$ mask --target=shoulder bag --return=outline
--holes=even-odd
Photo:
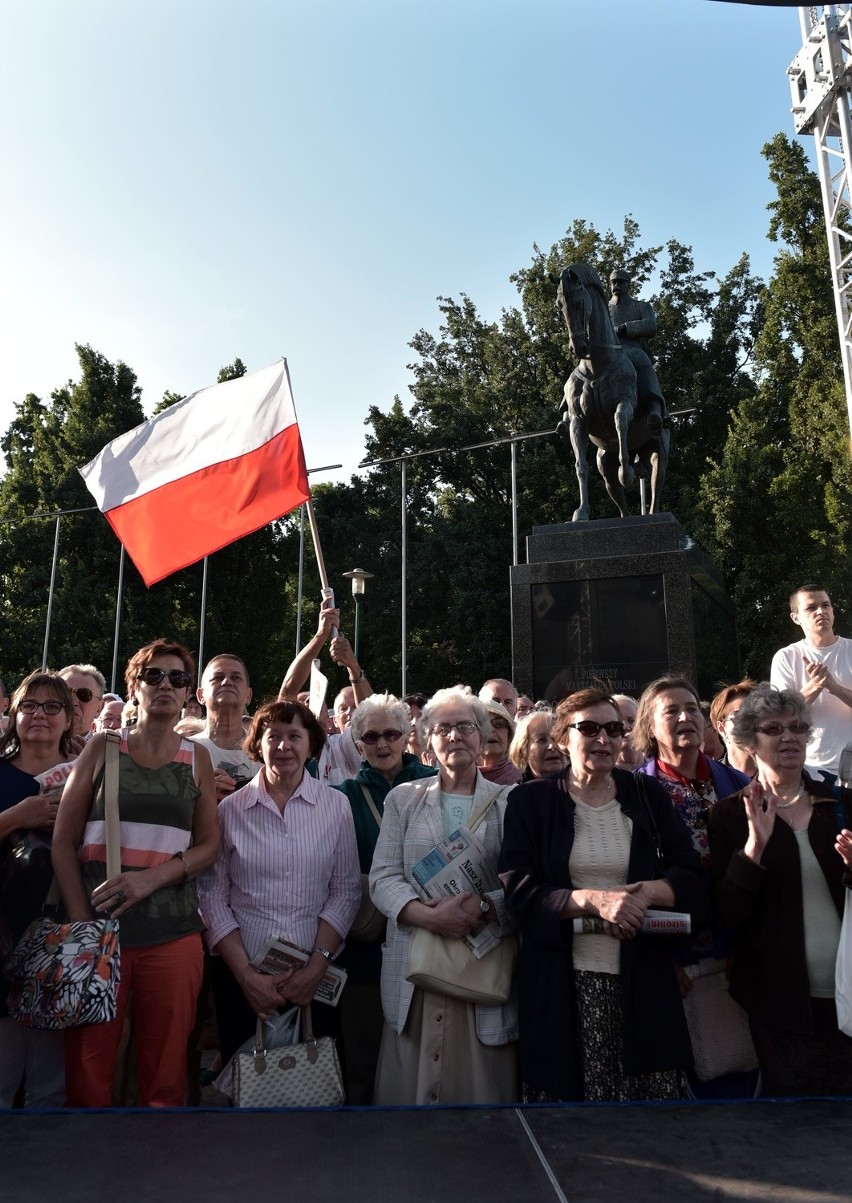
[[[118,919],[107,919],[62,923],[46,917],[32,921],[3,968],[11,983],[8,999],[9,1014],[17,1022],[36,1029],[57,1030],[111,1021],[116,1017],[120,972]],[[105,732],[105,817],[108,878],[121,873],[118,795],[118,763],[120,738],[116,732]],[[44,909],[55,909],[59,901],[58,884],[54,878]]]
[[[509,999],[517,954],[517,942],[514,936],[503,936],[495,948],[477,959],[462,939],[449,938],[416,926],[410,937],[406,979],[424,989],[481,1005],[502,1005]],[[486,802],[468,825],[468,830],[472,832],[478,827],[500,791],[498,790]]]
[[[358,912],[348,932],[348,938],[358,942],[374,942],[384,935],[387,917],[373,904],[369,890],[369,874],[361,873],[362,901]],[[360,784],[363,795],[379,828],[381,827],[382,818],[366,785]]]

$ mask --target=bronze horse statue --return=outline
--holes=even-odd
[[[571,439],[580,491],[580,504],[573,516],[573,521],[589,520],[589,502],[587,453],[589,441],[597,447],[597,467],[622,518],[629,515],[626,493],[637,475],[651,482],[650,514],[659,512],[668,459],[670,432],[655,413],[649,411],[647,399],[637,395],[637,373],[629,354],[619,341],[612,324],[604,285],[595,269],[579,262],[562,269],[556,302],[568,329],[571,348],[580,361],[565,384],[557,432]]]

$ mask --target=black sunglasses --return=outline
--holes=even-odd
[[[85,704],[89,703],[95,695],[92,689],[88,687],[81,687],[77,688],[69,686],[70,692],[77,697],[79,701]]]
[[[575,728],[583,735],[589,738],[596,738],[602,729],[608,736],[613,738],[625,736],[625,729],[623,722],[614,720],[605,723],[601,723],[590,720],[584,720],[577,723],[566,724],[568,727]]]
[[[384,739],[387,743],[391,743],[403,737],[403,732],[396,729],[387,729],[381,732],[371,731],[364,732],[360,738],[360,742],[369,745],[376,745],[380,739]]]
[[[191,684],[191,674],[187,671],[174,669],[167,672],[160,668],[150,666],[139,672],[138,679],[151,686],[157,686],[167,677],[170,685],[175,689],[186,688]]]

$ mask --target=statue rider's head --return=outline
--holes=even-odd
[[[629,272],[622,268],[618,268],[611,273],[609,279],[610,287],[612,296],[617,299],[626,295],[630,295],[630,291],[631,277]]]

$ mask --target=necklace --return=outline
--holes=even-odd
[[[777,810],[785,810],[797,804],[801,800],[805,793],[804,788],[800,786],[795,796],[789,801],[779,802],[775,805]]]

